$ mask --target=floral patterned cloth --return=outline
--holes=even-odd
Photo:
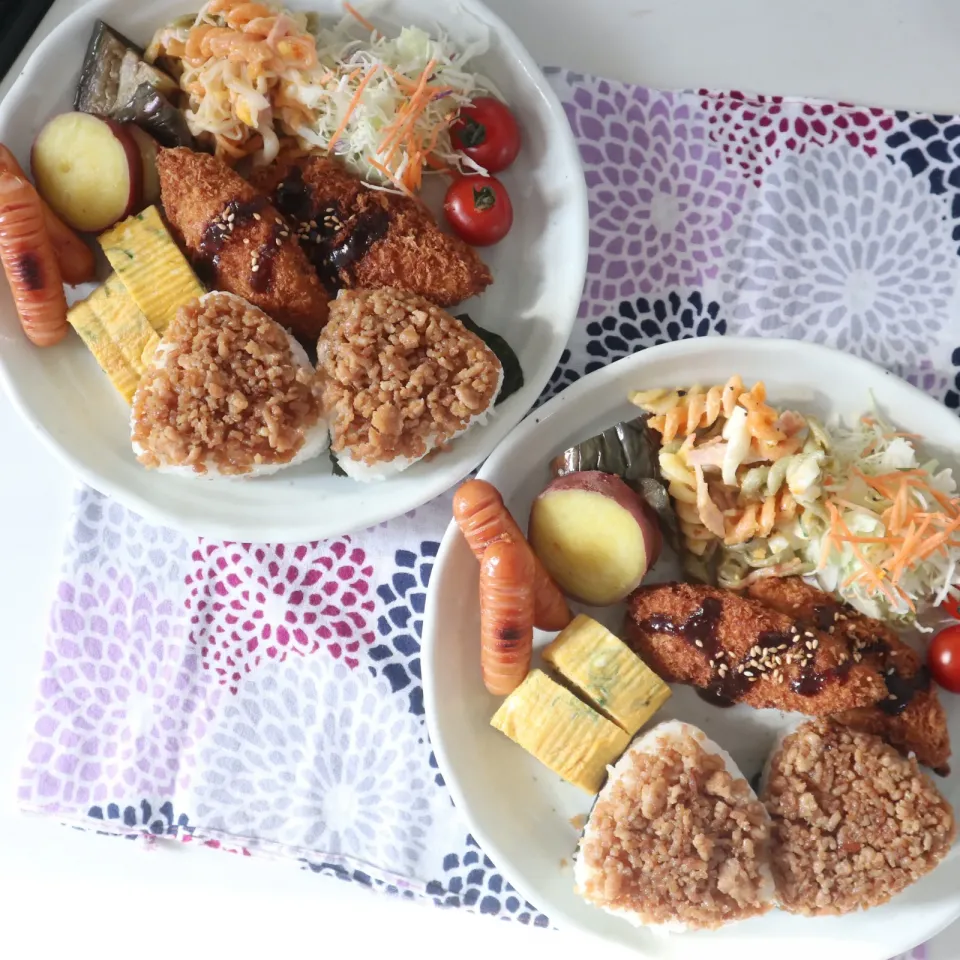
[[[152,525],[86,488],[80,491],[51,622],[19,799],[23,808],[106,833],[199,842],[246,854],[287,857],[306,868],[393,892],[545,926],[549,920],[515,893],[477,846],[450,800],[430,748],[424,723],[419,654],[425,590],[450,509],[449,495],[365,533],[312,544],[282,545],[200,542]],[[712,91],[666,93],[553,70],[550,74],[580,145],[590,197],[590,257],[580,320],[541,401],[594,369],[637,350],[675,339],[732,333],[811,339],[857,353],[904,376],[954,409],[960,406],[960,324],[957,319],[960,224],[960,119]]]

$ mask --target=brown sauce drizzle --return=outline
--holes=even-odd
[[[917,693],[927,691],[930,685],[930,673],[924,664],[913,676],[909,677],[901,675],[894,670],[888,670],[884,678],[889,694],[888,698],[878,703],[879,709],[889,716],[898,716],[904,712]]]
[[[225,207],[204,229],[199,246],[199,257],[208,273],[214,274],[219,267],[221,252],[236,228],[262,218],[262,212],[269,204],[264,197],[256,197],[248,201],[232,200]],[[260,294],[266,291],[273,276],[274,262],[286,238],[290,236],[289,229],[280,217],[274,217],[268,239],[251,253],[249,282],[252,289]]]
[[[842,609],[838,604],[823,604],[815,607],[813,611],[813,622],[817,629],[825,632],[835,625]]]
[[[301,168],[293,167],[284,180],[279,183],[274,192],[274,201],[277,207],[294,225],[302,248],[330,294],[335,295],[343,284],[344,277],[350,278],[353,268],[389,230],[390,216],[385,209],[374,207],[343,221],[341,210],[335,205],[322,208],[316,205],[309,185],[303,181]]]
[[[722,609],[720,602],[714,598],[706,598],[698,609],[679,625],[668,617],[657,615],[639,623],[640,628],[646,631],[682,637],[687,643],[700,649],[712,665],[713,674],[706,688],[697,688],[698,695],[707,702],[720,707],[731,706],[742,698],[752,682],[750,677],[736,665],[725,663],[725,653],[720,644],[717,629]],[[768,631],[758,638],[758,645],[767,650],[775,648],[788,641],[786,635]]]
[[[249,201],[232,200],[226,206],[223,211],[207,224],[202,235],[199,247],[199,253],[202,259],[214,270],[218,269],[222,250],[227,240],[232,234],[235,228],[244,225],[257,218],[267,202],[263,197],[257,197]]]
[[[865,657],[874,657],[879,660],[888,692],[888,697],[878,703],[876,707],[889,716],[898,716],[904,712],[917,694],[929,690],[930,676],[926,666],[921,666],[913,676],[903,675],[893,667],[887,667],[891,652],[888,642],[881,636],[864,638],[853,636],[854,647],[853,658],[857,663]],[[846,619],[846,614],[855,613],[847,604],[825,604],[814,607],[813,618],[816,625],[820,630],[831,630],[839,619]],[[851,668],[846,664],[847,672]]]
[[[720,602],[714,598],[708,598],[687,620],[679,624],[666,617],[655,616],[643,621],[638,625],[642,630],[679,636],[702,651],[711,664],[712,678],[705,688],[697,688],[698,695],[707,702],[717,706],[731,706],[742,698],[749,688],[762,674],[783,674],[790,666],[778,663],[772,658],[789,653],[795,659],[799,650],[803,655],[795,660],[800,666],[800,675],[789,684],[794,692],[804,696],[817,695],[831,682],[845,683],[853,664],[851,658],[826,670],[819,670],[815,667],[817,638],[809,631],[803,631],[801,622],[787,631],[763,631],[748,653],[736,664],[728,663],[720,643],[717,628],[722,608]]]
[[[801,670],[800,676],[789,684],[794,692],[804,696],[812,696],[822,692],[830,681],[834,680],[842,684],[846,682],[853,665],[853,660],[848,658],[839,664],[825,671],[817,671],[812,666],[812,659]]]

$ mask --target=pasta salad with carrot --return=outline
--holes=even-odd
[[[210,0],[195,17],[181,18],[157,31],[146,55],[151,62],[160,61],[177,73],[186,102],[185,116],[191,133],[214,147],[218,155],[232,163],[251,156],[256,164],[271,163],[286,145],[305,150],[323,149],[336,156],[369,184],[411,195],[420,188],[426,172],[486,172],[452,144],[450,130],[460,109],[481,94],[496,93],[491,82],[471,69],[471,62],[485,51],[488,42],[481,38],[460,49],[445,35],[432,36],[417,27],[404,27],[392,39],[379,31],[364,15],[346,2],[344,17],[328,30],[313,17],[266,4],[226,0]]]
[[[916,625],[918,616],[960,592],[960,502],[952,473],[933,460],[923,461],[915,445],[919,438],[897,431],[877,415],[863,416],[852,428],[768,405],[763,382],[747,387],[736,375],[720,386],[634,391],[629,399],[648,414],[647,425],[660,436],[659,466],[678,519],[688,571],[700,579],[738,590],[763,577],[806,576],[827,592],[836,593],[867,616]]]

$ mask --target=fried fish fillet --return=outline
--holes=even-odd
[[[481,293],[492,281],[492,275],[473,248],[456,237],[443,233],[426,207],[414,199],[371,189],[332,158],[316,156],[307,158],[281,160],[256,172],[250,182],[270,198],[298,233],[305,252],[332,295],[340,288],[394,288],[421,296],[444,308]]]
[[[888,694],[872,706],[847,710],[836,715],[838,721],[854,729],[880,736],[903,752],[914,752],[920,763],[938,770],[945,770],[951,751],[946,716],[920,655],[905,643],[887,626],[858,612],[798,578],[771,578],[757,581],[748,588],[749,595],[778,611],[829,633],[846,644],[854,660],[870,665],[883,676]]]
[[[308,263],[295,237],[269,201],[219,159],[184,148],[160,150],[157,161],[164,213],[178,241],[184,246],[199,272],[214,288],[239,295],[263,310],[304,342],[313,344],[327,320],[329,296]]]
[[[887,694],[886,688],[878,670],[866,663],[853,662],[844,642],[755,600],[725,590],[699,585],[674,583],[640,588],[630,597],[626,642],[663,680],[697,686],[706,698],[718,704],[745,703],[756,708],[772,708],[818,716],[874,705]]]

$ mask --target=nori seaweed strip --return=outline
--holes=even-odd
[[[504,338],[499,335],[477,325],[468,314],[460,314],[456,318],[471,332],[481,338],[484,342],[497,357],[503,369],[504,377],[502,388],[495,402],[495,406],[500,404],[510,396],[522,388],[524,384],[523,372],[517,355]]]

